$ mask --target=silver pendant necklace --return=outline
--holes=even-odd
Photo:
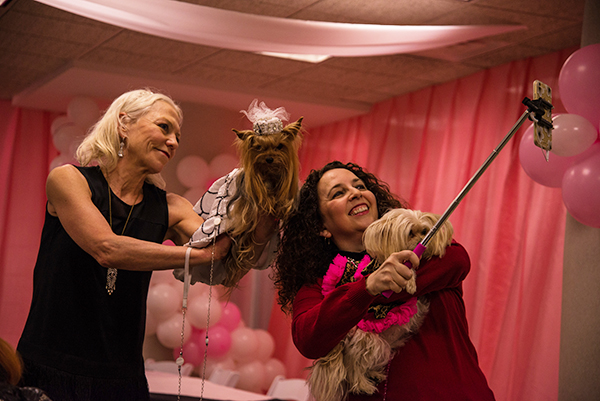
[[[113,295],[112,294],[116,288],[117,268],[108,268],[107,273],[106,289],[109,295]],[[112,191],[107,181],[108,190],[109,212],[109,224],[112,231],[112,199],[111,195]],[[132,212],[139,198],[140,194],[139,192],[137,196],[131,207],[122,231],[120,235],[123,235],[132,214]]]

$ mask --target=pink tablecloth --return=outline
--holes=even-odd
[[[207,400],[247,401],[257,401],[272,400],[272,398],[262,394],[254,393],[220,385],[205,380],[203,398]],[[178,375],[156,371],[146,371],[146,376],[148,381],[150,393],[155,394],[162,394],[177,395],[178,391]],[[191,397],[200,397],[202,390],[202,379],[195,377],[182,377],[181,390],[181,395]]]

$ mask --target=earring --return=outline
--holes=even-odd
[[[122,158],[123,156],[124,145],[124,141],[121,141],[119,146],[118,157]]]

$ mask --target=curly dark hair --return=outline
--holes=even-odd
[[[374,194],[377,201],[378,216],[382,216],[388,209],[403,207],[409,207],[407,203],[390,192],[388,184],[379,180],[376,176],[354,163],[343,163],[339,161],[332,161],[319,170],[312,170],[300,190],[298,203],[296,208],[284,224],[282,237],[277,258],[274,267],[274,282],[278,292],[278,302],[284,312],[290,313],[293,301],[298,291],[303,285],[316,283],[318,279],[324,276],[330,261],[334,258],[338,251],[334,244],[325,240],[319,233],[323,230],[323,223],[319,208],[319,202],[317,186],[323,175],[328,171],[335,169],[346,169],[350,171],[363,181],[368,190]]]

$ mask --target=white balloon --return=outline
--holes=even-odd
[[[56,149],[61,153],[66,154],[70,152],[71,145],[75,142],[80,141],[83,136],[83,132],[82,128],[74,124],[64,124],[58,127],[53,137],[53,143]]]
[[[183,158],[177,165],[177,177],[181,184],[189,188],[198,187],[205,187],[209,174],[207,162],[202,157],[195,155],[191,155]]]
[[[256,354],[258,350],[258,340],[255,332],[253,329],[246,327],[239,327],[231,332],[231,346],[228,355],[232,357],[237,363],[244,363],[256,360]]]
[[[209,327],[214,326],[220,319],[222,310],[219,301],[213,297],[210,301],[210,306],[209,303],[209,296],[204,294],[188,300],[188,309],[187,314],[190,324],[199,329],[206,329],[207,322],[208,320]]]
[[[265,391],[268,390],[273,381],[275,377],[279,375],[286,376],[287,374],[285,365],[279,360],[271,357],[268,361],[264,363],[265,379],[263,383],[263,388]]]
[[[163,321],[167,319],[179,310],[182,306],[181,298],[179,297],[176,289],[167,283],[161,283],[150,287],[147,299],[147,307],[149,312],[159,321]]]
[[[261,393],[263,385],[265,381],[265,373],[264,364],[259,361],[251,361],[237,367],[237,369],[240,374],[239,380],[236,386],[236,388],[256,393]]]
[[[181,337],[183,317],[181,313],[176,313],[168,319],[158,324],[156,331],[156,335],[160,343],[164,346],[173,349],[181,346]],[[192,333],[192,329],[190,325],[186,324],[184,326],[184,343],[188,341]]]
[[[271,334],[267,331],[262,329],[256,329],[255,334],[257,338],[258,348],[257,346],[256,359],[263,362],[268,361],[272,357],[275,347],[275,343],[274,339]]]
[[[224,153],[218,155],[212,159],[209,165],[210,176],[213,178],[219,178],[226,175],[238,166],[238,158],[233,155]]]
[[[60,154],[52,160],[49,167],[50,171],[59,166],[66,164],[74,163],[73,159],[70,155],[66,154]]]
[[[146,323],[145,336],[150,336],[156,334],[156,330],[158,325],[158,321],[157,320],[152,314],[147,311],[146,316]]]
[[[51,125],[51,131],[52,135],[54,135],[58,129],[60,127],[67,124],[73,124],[73,122],[66,115],[62,115],[57,117],[53,120],[53,121]]]
[[[86,97],[74,97],[67,106],[67,115],[69,119],[82,128],[87,129],[97,121],[99,117],[99,107],[93,99]]]

